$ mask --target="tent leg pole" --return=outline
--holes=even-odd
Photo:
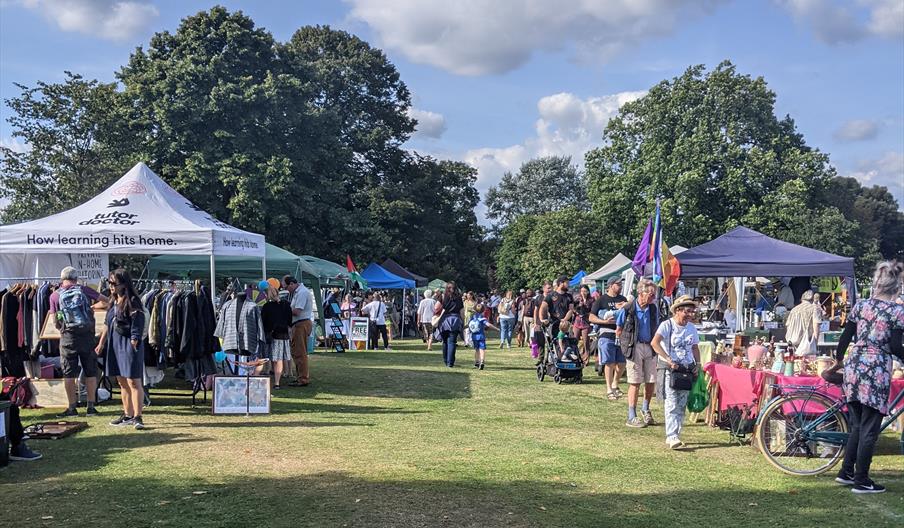
[[[267,273],[266,256],[262,257],[262,280],[267,280]]]
[[[403,288],[403,295],[401,304],[402,308],[401,313],[402,313],[401,322],[401,327],[400,340],[405,337],[405,323],[406,315],[405,310],[406,290],[407,289]]]
[[[210,259],[210,290],[212,305],[216,310],[216,283],[215,281],[216,277],[216,273],[215,258],[213,254],[211,254]]]

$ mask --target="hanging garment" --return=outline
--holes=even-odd
[[[215,333],[222,341],[222,347],[223,351],[237,350],[253,356],[259,355],[261,342],[264,338],[264,331],[259,307],[254,303],[249,301],[244,297],[238,297],[227,302],[221,310]]]

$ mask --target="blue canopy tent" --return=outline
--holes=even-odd
[[[570,279],[569,284],[570,287],[575,287],[581,284],[582,279],[587,275],[586,271],[580,270]]]
[[[776,277],[844,277],[851,292],[850,300],[854,300],[854,259],[835,255],[775,239],[745,227],[740,226],[717,238],[676,255],[681,267],[681,278],[726,277],[753,277],[757,276]],[[735,281],[739,299],[743,298],[743,281]],[[738,330],[743,325],[743,319],[739,305]]]
[[[367,282],[370,289],[402,289],[404,298],[406,290],[416,288],[416,284],[414,280],[403,278],[391,273],[378,264],[374,263],[370,263],[360,274]],[[404,326],[404,317],[402,321],[401,335],[404,336],[405,329]]]

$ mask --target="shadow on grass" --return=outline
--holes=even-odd
[[[55,523],[91,518],[93,526],[131,526],[138,519],[154,519],[154,526],[278,526],[421,527],[572,526],[576,527],[727,526],[843,527],[861,525],[899,527],[904,508],[894,497],[870,497],[869,501],[855,500],[847,489],[833,485],[830,479],[801,479],[793,491],[770,491],[733,487],[716,489],[703,477],[700,490],[688,481],[666,492],[608,492],[605,483],[595,487],[578,487],[535,480],[503,481],[464,479],[401,479],[371,480],[338,472],[266,478],[248,476],[204,482],[187,475],[185,479],[134,478],[124,475],[108,480],[92,479],[90,475],[73,475],[66,483],[79,490],[77,500],[44,500],[32,516],[53,516]],[[24,519],[23,511],[15,512],[19,499],[44,490],[45,484],[39,482],[36,490],[27,486],[2,486],[8,494],[0,510],[4,517]]]
[[[150,427],[152,430],[157,429],[165,429],[186,427],[195,428],[265,428],[288,427],[314,428],[331,427],[374,427],[374,423],[325,422],[305,421],[295,420],[297,421],[264,421],[242,422],[168,422],[162,425]]]

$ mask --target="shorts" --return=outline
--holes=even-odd
[[[657,360],[649,343],[636,343],[634,351],[633,360],[626,360],[627,383],[631,384],[656,383]]]
[[[292,360],[290,343],[288,339],[274,339],[270,345],[270,357],[271,361],[287,361]]]
[[[60,341],[60,358],[63,377],[71,379],[78,378],[80,371],[83,371],[86,377],[97,377],[97,357],[95,351],[95,341],[93,329],[85,332],[63,332]]]
[[[486,341],[485,337],[473,337],[472,335],[472,340],[473,346],[475,350],[478,349],[486,350]]]
[[[421,327],[423,332],[425,336],[431,336],[433,333],[434,329],[432,323],[428,322],[426,323],[421,323]]]
[[[603,365],[616,364],[623,364],[627,362],[620,347],[615,342],[615,340],[611,333],[606,336],[598,338],[598,350],[599,364]]]

